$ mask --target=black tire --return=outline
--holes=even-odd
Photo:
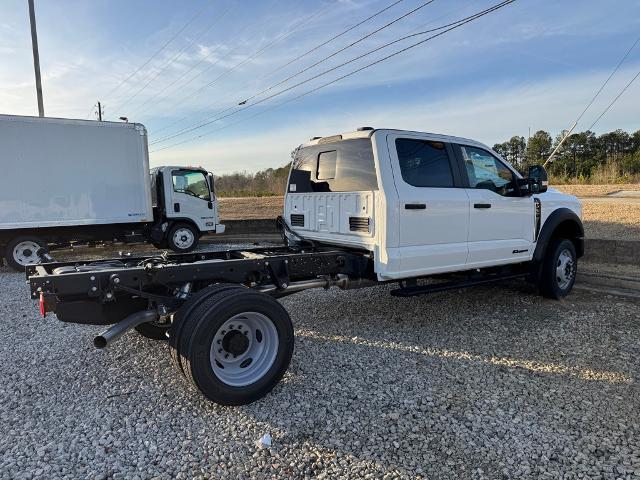
[[[152,322],[147,322],[149,323],[144,323],[137,326],[135,328],[138,333],[144,337],[154,340],[167,340],[167,333],[170,327],[170,324],[164,325],[155,324]]]
[[[199,237],[199,233],[194,226],[187,223],[178,223],[172,227],[169,231],[165,241],[169,249],[177,253],[187,253],[193,250],[197,247]],[[180,239],[186,242],[192,238],[192,242],[187,244],[180,241]],[[184,234],[178,239],[176,238],[180,235],[180,231]]]
[[[246,289],[238,289],[216,293],[209,297],[190,313],[183,325],[182,338],[188,340],[181,353],[186,370],[186,374],[191,383],[210,400],[223,405],[244,405],[260,399],[272,390],[286,372],[293,353],[294,343],[293,325],[287,312],[278,301],[267,295]],[[263,347],[271,346],[268,350],[272,358],[271,363],[249,362],[245,368],[254,368],[262,373],[250,383],[234,386],[220,378],[212,366],[211,353],[218,331],[228,320],[243,314],[257,314],[266,322],[264,338],[260,332],[260,336],[250,337],[252,342],[266,342],[266,330],[271,328],[273,342],[267,342]]]
[[[575,282],[578,262],[575,247],[571,241],[567,239],[554,239],[549,245],[545,254],[541,267],[541,272],[539,280],[539,290],[544,297],[554,299],[560,299],[568,295],[571,291]],[[565,268],[562,269],[564,273],[558,274],[557,271],[564,263]],[[568,256],[570,262],[565,262]]]
[[[183,327],[186,320],[191,317],[191,313],[204,301],[212,295],[233,289],[240,289],[245,287],[241,285],[235,284],[220,283],[207,287],[192,295],[189,298],[175,313],[170,327],[168,331],[168,342],[171,358],[174,365],[179,372],[186,377],[186,366],[183,362],[180,353],[188,342],[188,339],[183,339],[182,336]]]
[[[23,254],[28,252],[35,255],[36,251],[33,251],[36,245],[40,248],[46,248],[47,246],[43,239],[33,236],[21,236],[10,241],[6,246],[4,252],[6,261],[9,267],[20,272],[25,272],[25,264],[21,263],[22,259],[24,259],[28,256],[22,255],[19,257],[14,257],[14,252],[16,248],[25,243],[31,243],[31,245],[21,250]],[[32,262],[36,264],[40,262]]]

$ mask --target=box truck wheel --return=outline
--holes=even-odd
[[[17,271],[24,271],[26,266],[41,262],[36,252],[42,248],[46,248],[46,243],[40,238],[33,236],[22,236],[12,240],[6,245],[5,252],[5,257],[8,265]]]
[[[170,229],[167,239],[168,247],[175,252],[180,253],[186,253],[192,251],[197,246],[198,240],[198,232],[194,227],[186,223],[178,223]]]

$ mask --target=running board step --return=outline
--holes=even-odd
[[[526,272],[518,272],[520,273],[500,274],[489,275],[474,279],[467,279],[463,281],[455,281],[426,285],[406,287],[393,290],[390,292],[392,296],[401,297],[408,297],[432,293],[450,290],[457,289],[505,280],[525,277],[529,274]]]

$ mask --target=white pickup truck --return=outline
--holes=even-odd
[[[281,222],[286,246],[112,260],[97,262],[49,263],[27,267],[32,299],[39,300],[41,313],[54,312],[61,321],[112,326],[94,338],[96,348],[104,348],[133,327],[149,338],[168,339],[171,355],[179,371],[210,400],[230,406],[252,402],[270,391],[286,371],[293,353],[294,331],[290,317],[277,298],[312,288],[360,288],[392,282],[399,285],[390,294],[404,297],[522,277],[538,286],[543,296],[558,299],[571,292],[584,247],[580,205],[576,198],[547,188],[547,174],[541,166],[531,167],[526,179],[486,145],[467,139],[409,131],[363,128],[353,132],[315,139],[295,150]]]
[[[575,197],[547,188],[546,172],[532,189],[517,171],[489,147],[469,139],[418,132],[365,128],[355,132],[314,139],[295,152],[285,203],[285,217],[294,231],[311,240],[348,247],[364,249],[373,253],[374,269],[378,280],[386,281],[535,261],[558,264],[552,273],[548,267],[538,281],[544,295],[558,298],[568,293],[574,283],[576,261],[583,253],[583,232],[581,220],[581,205]],[[532,169],[539,176],[541,166]]]

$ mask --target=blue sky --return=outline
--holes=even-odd
[[[218,173],[282,166],[293,148],[310,137],[352,130],[361,125],[430,131],[474,138],[490,144],[543,128],[554,134],[569,126],[640,33],[640,2],[633,0],[554,1],[519,0],[501,10],[310,95],[277,107],[283,102],[406,45],[402,43],[337,70],[268,101],[194,131],[150,146],[152,164],[202,165]],[[151,143],[216,116],[217,111],[237,112],[237,103],[280,81],[424,3],[424,0],[405,0],[337,40],[279,70],[282,65],[393,2],[389,0],[263,0],[136,0],[35,0],[46,115],[85,119],[96,101],[102,100],[109,121],[124,115],[147,126]],[[4,0],[0,5],[0,113],[37,115],[26,0]],[[445,24],[497,3],[483,0],[434,0],[431,4],[277,88],[272,93],[404,35]],[[640,129],[640,84],[638,80],[593,130],[599,132],[620,128],[632,131]],[[622,87],[640,68],[639,44],[577,127],[585,130]],[[130,80],[124,81],[175,35],[174,39]]]

